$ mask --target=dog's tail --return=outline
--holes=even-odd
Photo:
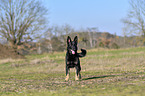
[[[80,53],[78,53],[78,57],[84,57],[86,55],[87,51],[85,49],[81,49],[82,52]]]

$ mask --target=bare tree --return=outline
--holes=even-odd
[[[65,41],[67,37],[66,35],[67,35],[74,32],[74,29],[68,24],[66,24],[61,26],[57,25],[54,25],[48,28],[48,30],[44,33],[44,37],[50,40],[51,40],[52,37],[61,37],[61,41],[64,42],[65,42]]]
[[[23,38],[29,37],[34,38],[36,35],[37,34],[41,33],[45,28],[45,23],[46,25],[47,21],[46,17],[48,13],[48,10],[44,7],[42,6],[41,2],[40,2],[36,0],[0,0],[0,32],[0,36],[6,39],[13,48],[17,48],[16,46],[22,43]]]
[[[88,34],[90,45],[91,48],[95,46],[95,43],[93,34],[98,31],[98,28],[96,27],[92,27],[94,28],[87,28],[88,32]],[[91,35],[91,33],[92,33],[92,34]]]
[[[69,24],[65,24],[63,27],[62,25],[64,33],[62,34],[69,34],[74,32],[74,30]]]
[[[145,0],[130,0],[130,3],[129,1],[131,9],[129,11],[127,15],[127,17],[122,20],[125,25],[125,26],[128,30],[130,34],[138,35],[139,36],[143,36],[141,37],[145,38]]]

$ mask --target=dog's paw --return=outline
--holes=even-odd
[[[69,81],[69,79],[65,79],[65,82]]]
[[[69,81],[69,77],[67,76],[65,79],[65,81]]]
[[[79,79],[79,78],[76,74],[75,81],[78,81]]]
[[[75,81],[79,81],[79,78],[75,78]]]

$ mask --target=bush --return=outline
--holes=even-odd
[[[104,49],[104,45],[103,42],[100,42],[99,45],[99,47],[103,47]]]
[[[55,51],[64,51],[66,47],[64,43],[60,41],[57,37],[53,37],[51,41],[52,46],[52,50]]]
[[[114,43],[111,45],[111,48],[115,49],[119,49],[120,47],[119,48],[118,44]]]

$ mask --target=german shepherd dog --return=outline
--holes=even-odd
[[[73,41],[72,41],[70,37],[68,35],[67,40],[67,47],[66,58],[65,62],[66,60],[66,79],[64,80],[68,81],[69,79],[69,74],[70,68],[75,68],[76,69],[76,73],[75,80],[77,80],[81,79],[81,74],[80,73],[81,69],[79,57],[84,57],[86,54],[87,53],[85,49],[81,49],[82,52],[81,53],[77,53],[78,48],[77,45],[78,41],[78,37],[76,35],[75,37]]]

